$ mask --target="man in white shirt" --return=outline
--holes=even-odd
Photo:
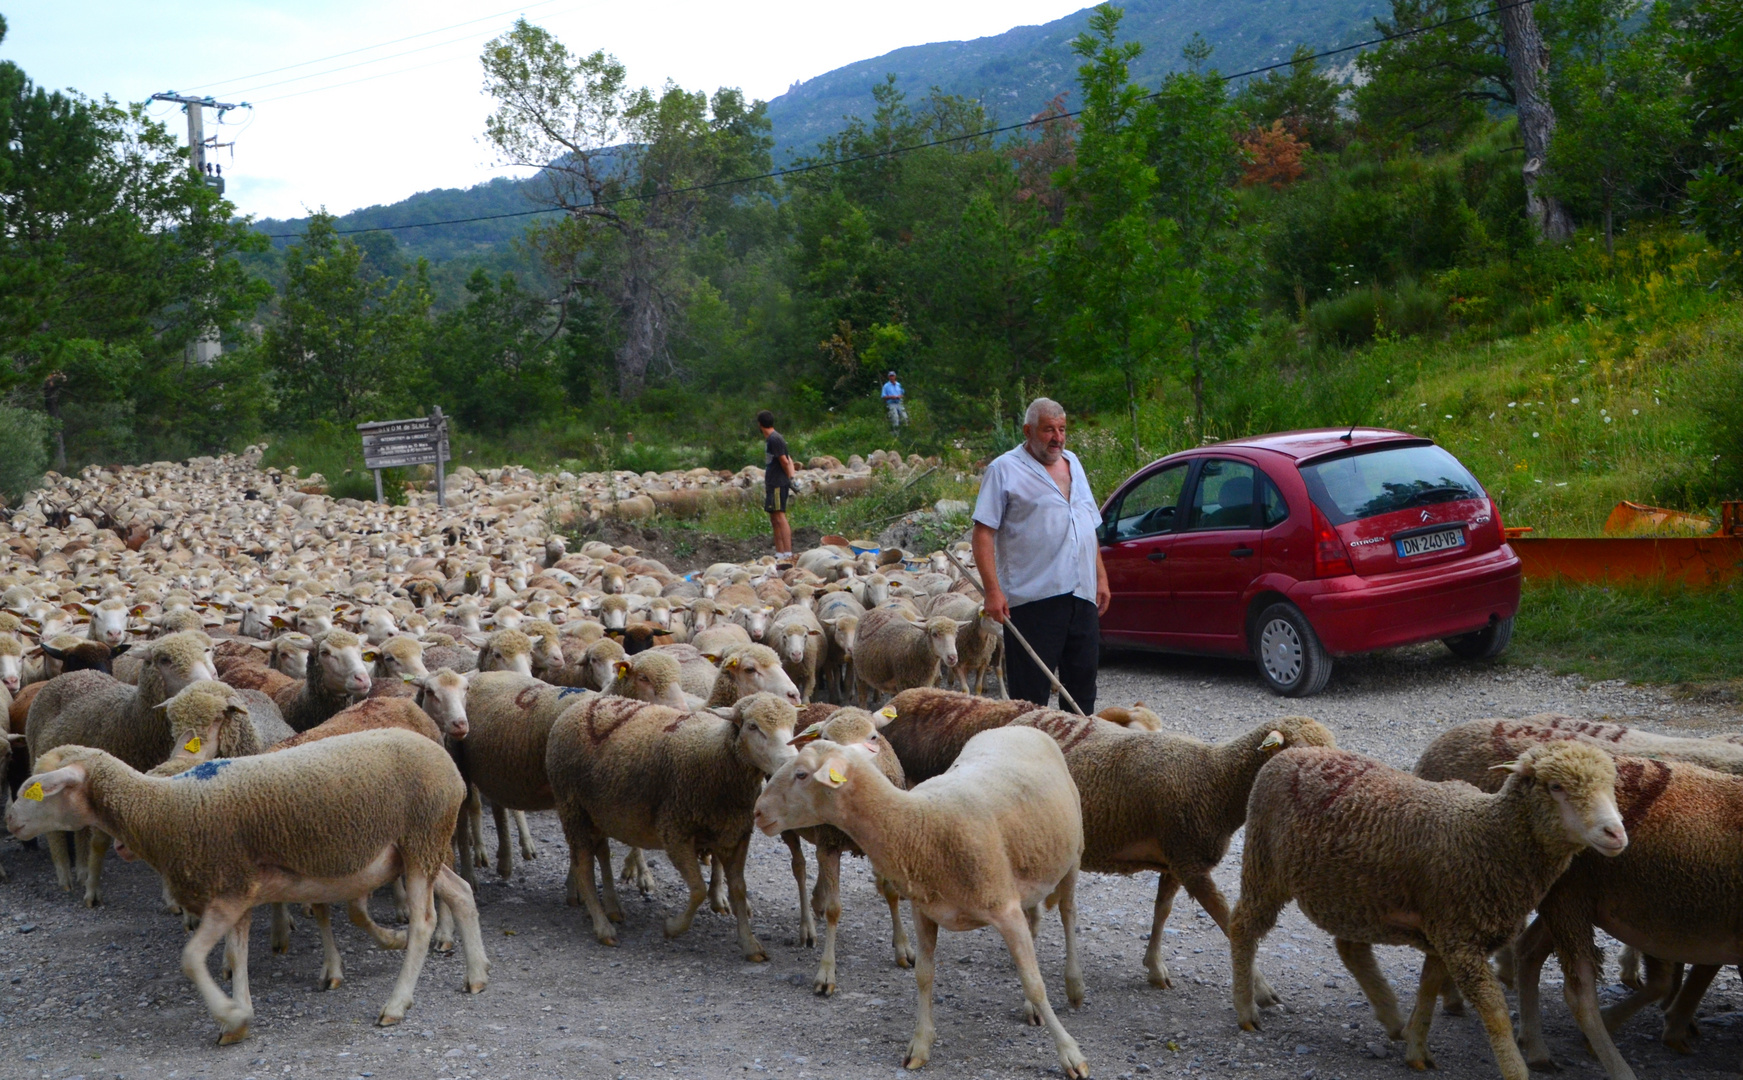
[[[908,416],[905,409],[905,396],[902,386],[897,380],[896,371],[887,371],[886,382],[882,387],[881,396],[887,410],[892,430],[908,422]]]
[[[993,460],[983,475],[974,514],[972,546],[985,591],[985,610],[994,620],[1015,626],[1087,715],[1094,710],[1099,649],[1099,617],[1112,599],[1096,536],[1101,515],[1079,459],[1064,448],[1067,424],[1064,409],[1051,399],[1038,398],[1028,406],[1023,427],[1025,443]],[[1010,697],[1047,705],[1052,682],[1014,641],[1004,649],[1006,682]]]

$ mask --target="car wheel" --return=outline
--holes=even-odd
[[[1291,603],[1276,603],[1266,608],[1255,622],[1251,647],[1262,677],[1273,692],[1288,697],[1312,696],[1323,690],[1329,678],[1332,662],[1305,616]]]
[[[1509,645],[1514,625],[1514,617],[1510,616],[1499,620],[1476,632],[1443,639],[1443,644],[1458,657],[1469,659],[1492,659],[1501,655]]]

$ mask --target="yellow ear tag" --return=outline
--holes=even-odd
[[[44,795],[43,789],[40,782],[35,782],[20,793],[22,798],[33,801],[43,801]]]
[[[197,734],[188,740],[182,749],[191,754],[198,753],[203,745],[200,737]]]
[[[844,775],[832,766],[828,772],[829,778],[834,783],[839,784],[845,781]]]
[[[892,706],[887,706],[880,710],[880,715],[892,720],[897,717],[897,710]]]

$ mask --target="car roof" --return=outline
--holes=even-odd
[[[1338,428],[1300,430],[1251,436],[1228,440],[1187,451],[1194,456],[1219,448],[1261,449],[1278,453],[1298,462],[1330,454],[1391,444],[1404,445],[1425,445],[1433,443],[1430,439],[1397,430],[1367,427]]]

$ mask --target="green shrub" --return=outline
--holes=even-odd
[[[40,483],[48,462],[47,442],[52,424],[46,415],[32,411],[8,406],[0,406],[0,504],[16,504],[19,498]]]

